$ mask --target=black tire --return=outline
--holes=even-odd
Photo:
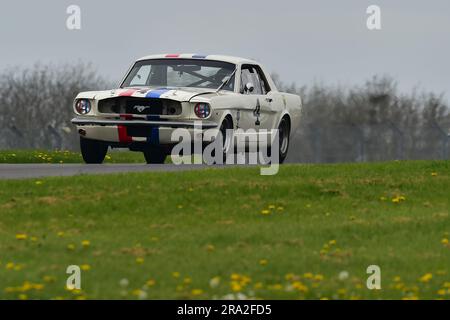
[[[226,158],[228,153],[233,152],[234,152],[234,150],[230,150],[231,146],[231,143],[232,135],[227,135],[227,130],[233,129],[233,123],[232,119],[228,116],[226,117],[225,117],[220,127],[220,131],[222,135],[222,146],[223,146],[222,150],[223,164],[226,164]]]
[[[90,164],[100,164],[103,162],[108,150],[108,145],[101,141],[83,138],[84,137],[80,137],[80,147],[82,156],[85,163]]]
[[[226,133],[228,129],[233,129],[233,121],[230,116],[226,116],[228,117],[225,117],[219,129],[222,137],[222,164],[226,164],[226,161],[227,153],[232,152],[234,152],[234,150],[229,150],[231,147],[231,141],[232,137],[231,135],[227,136]],[[212,152],[211,156],[215,158],[215,150],[212,150]],[[203,146],[203,151],[204,151],[206,147],[209,143]],[[217,164],[219,163],[214,163]]]
[[[143,151],[144,156],[147,163],[148,164],[160,164],[164,163],[167,156],[167,152],[161,147],[157,146],[149,146],[151,147],[146,147]]]
[[[279,164],[283,163],[287,156],[289,147],[290,137],[290,125],[289,121],[285,116],[281,121],[278,128],[279,138]]]

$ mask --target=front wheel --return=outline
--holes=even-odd
[[[144,156],[147,163],[148,164],[160,164],[164,163],[167,156],[167,152],[162,148],[157,146],[150,146],[152,147],[148,147],[143,150]]]
[[[100,141],[96,140],[88,139],[80,137],[80,147],[82,156],[85,163],[90,164],[101,164],[104,160],[108,149],[108,145]]]

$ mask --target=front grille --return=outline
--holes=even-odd
[[[132,114],[147,115],[177,115],[181,114],[181,103],[177,101],[165,99],[153,98],[120,97],[113,98],[109,98],[98,101],[98,111],[101,113]]]

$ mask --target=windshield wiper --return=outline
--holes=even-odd
[[[222,82],[222,84],[217,88],[216,93],[218,93],[224,86],[228,84],[228,83],[233,77],[237,70],[237,68],[235,68],[233,72],[230,75],[226,81]]]

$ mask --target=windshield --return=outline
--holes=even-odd
[[[137,61],[120,87],[148,87],[152,86],[163,87],[189,87],[213,89],[219,88],[226,79],[232,75],[231,79],[228,82],[221,90],[234,91],[234,76],[233,72],[235,68],[234,64],[218,61],[191,59],[154,59],[150,60]]]

